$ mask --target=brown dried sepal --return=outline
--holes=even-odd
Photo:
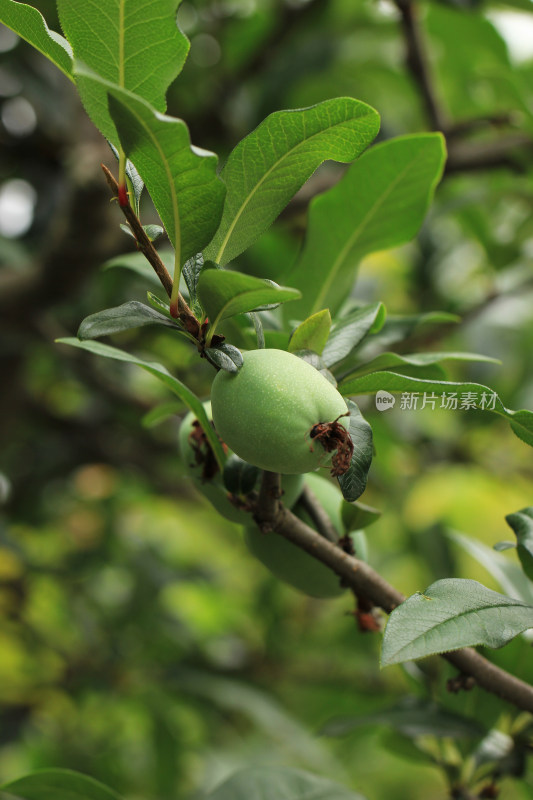
[[[194,454],[195,464],[190,466],[196,466],[201,467],[201,478],[202,482],[207,482],[212,480],[219,470],[218,464],[213,451],[205,433],[198,420],[194,420],[192,424],[192,428],[188,438],[189,443]],[[227,452],[227,447],[222,441],[223,452]]]
[[[334,477],[342,476],[348,470],[350,466],[354,448],[353,443],[349,434],[345,427],[339,423],[338,419],[328,423],[318,423],[311,428],[310,435],[311,439],[319,442],[327,453],[335,451],[332,459],[331,475]]]

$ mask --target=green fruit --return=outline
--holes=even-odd
[[[252,554],[256,557],[279,579],[310,596],[325,599],[339,596],[345,591],[340,582],[340,578],[331,570],[323,564],[282,536],[275,533],[264,534],[255,526],[248,524],[244,532],[245,543]],[[327,479],[315,474],[310,474],[305,477],[306,483],[321,503],[339,534],[342,535],[342,525],[340,512],[342,500],[342,495],[339,489]],[[313,524],[307,513],[296,506],[295,514],[314,529]]]
[[[333,385],[317,370],[305,361],[290,353],[274,349],[261,349],[244,353],[244,364],[236,374],[221,370],[213,382],[211,400],[215,427],[221,437],[234,452],[246,461],[268,471],[290,474],[306,473],[328,464],[335,449],[333,463],[337,474],[343,474],[350,462],[352,446],[346,430],[348,410],[345,401]],[[339,472],[334,458],[342,455]]]
[[[251,515],[247,512],[240,509],[230,500],[230,496],[223,483],[222,476],[219,470],[208,442],[193,412],[189,412],[184,418],[181,424],[178,436],[180,453],[183,462],[187,467],[196,487],[224,518],[241,525],[246,525],[250,523]],[[303,489],[304,479],[302,475],[283,476],[281,487],[283,492],[282,499],[284,504],[289,508],[293,506]],[[209,419],[211,419],[211,403],[207,401],[203,405]]]

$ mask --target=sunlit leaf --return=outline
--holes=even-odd
[[[58,0],[57,4],[61,25],[73,49],[75,59],[82,62],[103,79],[139,96],[161,113],[166,109],[166,90],[181,70],[188,54],[189,42],[177,26],[176,15],[180,0],[168,0],[163,4],[158,0],[106,0],[105,6],[85,0]],[[118,146],[118,138],[114,123],[109,112],[105,84],[87,80],[85,72],[78,70],[75,77],[82,100],[91,119],[107,139]]]
[[[0,0],[0,21],[49,59],[72,81],[72,50],[67,40],[59,34],[49,29],[45,20],[40,12],[32,6],[12,0]]]
[[[419,134],[396,138],[373,147],[352,165],[339,183],[311,202],[305,246],[288,278],[290,283],[304,292],[303,298],[290,310],[301,318],[327,306],[334,314],[350,294],[358,265],[364,255],[409,241],[419,230],[442,172],[445,158],[444,140],[440,134]]]
[[[321,355],[329,336],[331,325],[331,317],[329,309],[323,309],[305,320],[294,330],[291,336],[289,344],[289,352],[293,353],[299,350],[310,350]]]
[[[346,163],[356,158],[375,137],[379,129],[379,115],[370,106],[350,98],[334,98],[308,108],[274,112],[234,148],[220,175],[228,188],[220,227],[204,255],[222,265],[228,263],[254,242],[272,223],[294,195],[322,162],[329,159]]]
[[[386,314],[385,306],[380,302],[363,307],[336,321],[332,327],[329,338],[326,344],[322,355],[325,363],[330,367],[345,358],[353,349],[357,347],[368,334],[379,331],[385,322]]]

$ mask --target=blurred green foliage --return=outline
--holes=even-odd
[[[430,698],[508,735],[518,728],[519,712],[478,692],[453,697],[444,690],[448,667],[433,661],[379,671],[379,636],[358,632],[349,595],[334,601],[314,601],[278,583],[246,551],[239,528],[215,515],[186,479],[177,457],[177,415],[153,426],[143,425],[144,415],[171,398],[151,377],[125,364],[105,363],[51,344],[57,336],[72,335],[85,315],[130,299],[143,300],[152,282],[123,269],[99,270],[104,261],[130,248],[99,172],[99,162],[114,159],[86,119],[70,84],[28,46],[5,39],[0,56],[0,195],[14,179],[29,199],[29,225],[15,236],[4,225],[0,239],[1,420],[0,621],[0,783],[44,766],[70,767],[95,776],[132,800],[195,797],[238,766],[253,763],[299,766],[333,778],[376,800],[398,796],[399,785],[412,800],[446,795],[446,778],[480,738],[449,745],[430,736],[414,739],[386,725],[369,723],[343,738],[316,738],[320,727],[336,715],[370,715],[410,695]],[[388,2],[245,0],[184,0],[178,19],[191,40],[191,58],[170,93],[169,110],[188,121],[194,143],[225,156],[237,141],[273,110],[303,106],[338,95],[349,95],[375,106],[382,115],[382,138],[431,128],[418,87],[404,61],[405,46],[395,8]],[[445,178],[419,239],[407,246],[371,256],[362,264],[354,298],[361,303],[384,301],[391,316],[441,309],[461,315],[458,325],[419,328],[397,351],[426,347],[480,352],[501,359],[502,364],[454,364],[451,377],[490,384],[511,408],[533,408],[532,145],[517,141],[496,165],[478,170],[458,169]],[[443,577],[469,577],[498,590],[497,570],[488,571],[446,534],[453,529],[489,546],[508,536],[504,516],[533,502],[531,454],[502,420],[474,412],[394,410],[382,415],[365,399],[360,406],[374,428],[376,455],[364,501],[384,511],[369,533],[370,563],[406,594]],[[501,10],[526,3],[420,2],[429,62],[445,118],[457,128],[448,138],[450,153],[478,151],[509,136],[532,134],[533,51],[521,58],[499,32]],[[308,199],[338,178],[339,170],[327,164],[319,170],[271,230],[238,261],[239,269],[273,279],[294,260],[301,242]],[[213,370],[168,333],[143,329],[115,337],[116,344],[164,362],[200,396],[207,396]],[[526,680],[531,676],[530,647],[522,638],[490,657]],[[515,782],[504,781],[502,796],[514,800],[531,796],[532,767]],[[57,29],[53,2],[34,2]],[[479,118],[486,120],[461,134],[458,123]],[[146,204],[142,222],[156,221]]]

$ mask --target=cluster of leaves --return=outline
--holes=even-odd
[[[390,392],[491,391],[481,384],[448,382],[437,372],[446,360],[482,360],[478,355],[451,351],[403,354],[393,353],[381,346],[391,329],[383,304],[361,306],[345,301],[353,285],[355,271],[363,256],[406,242],[418,232],[444,167],[444,142],[438,133],[398,137],[365,151],[378,133],[378,115],[369,105],[346,97],[324,101],[310,108],[273,113],[234,149],[218,175],[216,155],[193,147],[184,121],[164,115],[166,90],[185,62],[189,44],[170,15],[162,21],[157,14],[157,1],[138,9],[116,1],[107,8],[113,24],[82,2],[58,2],[59,13],[66,40],[49,30],[40,14],[28,5],[2,0],[0,19],[52,60],[77,87],[89,116],[122,157],[126,156],[131,202],[139,214],[141,194],[145,184],[173,248],[174,286],[181,286],[201,324],[208,323],[204,353],[215,366],[232,371],[240,367],[238,347],[283,345],[299,355],[303,350],[316,366],[332,376],[345,396]],[[422,595],[416,595],[394,613],[386,632],[382,663],[394,663],[471,644],[498,647],[531,625],[531,604],[503,597],[470,582],[453,580],[436,583]],[[91,315],[81,324],[77,339],[61,340],[102,356],[135,363],[163,382],[199,419],[222,467],[225,457],[196,394],[164,368],[93,339],[150,324],[194,342],[165,301],[150,292],[147,305],[135,301]],[[225,267],[243,254],[273,222],[319,165],[328,159],[351,165],[337,185],[311,202],[306,240],[296,260],[278,272],[285,287]],[[498,397],[493,411],[508,419],[515,434],[533,446],[533,413],[507,409]],[[511,516],[525,573],[531,575],[530,509]],[[347,500],[355,500],[364,488],[370,460],[368,451],[341,484]],[[246,775],[237,788],[216,790],[224,797],[236,797],[248,785]],[[279,779],[298,786],[293,796],[302,796],[301,777],[288,775]],[[232,338],[232,346],[213,338],[220,330]],[[360,355],[369,341],[375,345],[371,358]],[[431,322],[449,321],[449,314],[434,315]],[[503,614],[507,623],[503,633],[497,629]],[[325,796],[336,796],[332,787],[322,787]],[[358,410],[353,406],[352,423],[358,425]],[[32,797],[31,788],[21,787],[22,796]],[[16,785],[5,791],[18,797]],[[159,231],[146,227],[151,239]],[[338,797],[355,795],[338,790]],[[283,302],[283,312],[272,313]]]

